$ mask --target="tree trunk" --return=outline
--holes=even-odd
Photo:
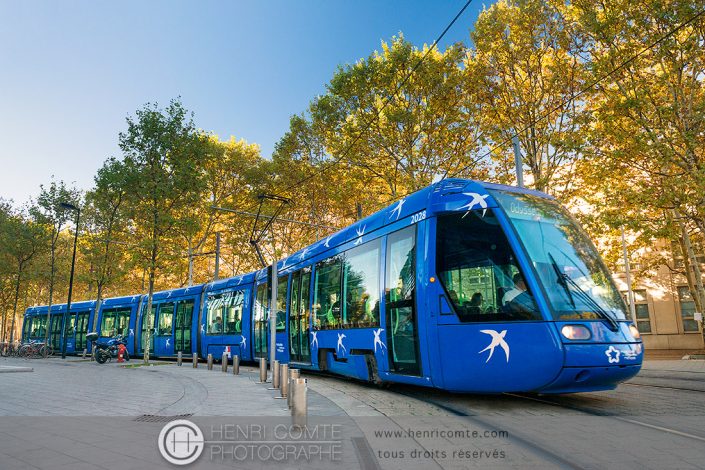
[[[17,281],[16,282],[15,297],[13,313],[12,324],[10,334],[10,342],[12,343],[14,340],[14,333],[15,323],[17,312],[19,294],[21,278],[22,269],[23,267],[23,263],[20,263],[18,269]],[[5,337],[3,332],[3,342]]]

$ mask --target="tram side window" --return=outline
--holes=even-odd
[[[241,333],[242,329],[242,317],[244,301],[244,291],[235,291],[231,297],[231,301],[226,305],[224,307],[225,312],[224,319],[225,323],[224,328],[224,332],[228,334],[234,334]]]
[[[158,335],[163,336],[168,336],[172,334],[172,328],[174,308],[174,303],[168,303],[160,305],[159,310],[158,331]]]
[[[215,335],[224,333],[231,334],[241,333],[242,329],[242,315],[244,303],[244,291],[230,291],[208,296],[207,307],[207,319],[208,325],[207,330],[209,335],[211,334]]]
[[[341,323],[341,280],[342,256],[334,256],[316,264],[315,282],[314,315],[314,325],[319,329],[333,329],[338,327]]]
[[[342,324],[353,328],[360,327],[371,327],[379,325],[379,288],[380,240],[375,240],[346,252],[344,266],[344,296],[345,300]]]
[[[65,324],[65,330],[64,328],[65,335],[73,335],[75,325],[76,315],[77,314],[73,313],[68,316],[68,319]]]
[[[38,315],[33,318],[32,324],[32,328],[31,332],[30,337],[34,339],[44,338],[46,335],[46,331],[47,315]]]
[[[26,316],[25,319],[23,327],[22,340],[24,342],[28,341],[30,333],[31,328],[32,318],[31,316]]]
[[[276,329],[277,332],[282,332],[286,330],[286,313],[287,291],[288,275],[286,276],[282,276],[278,278],[277,288]]]
[[[528,320],[537,320],[541,318],[532,293],[528,289],[523,275],[519,270],[516,258],[496,218],[490,209],[483,215],[483,211],[475,211],[464,214],[455,214],[439,217],[437,227],[437,266],[439,277],[459,319],[464,322]]]

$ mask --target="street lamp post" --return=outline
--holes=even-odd
[[[61,203],[60,206],[68,210],[76,211],[75,232],[70,278],[67,305],[66,311],[64,312],[62,324],[63,339],[62,344],[62,359],[66,359],[66,350],[67,338],[66,329],[67,317],[70,313],[72,295],[72,291],[74,274],[76,253],[80,213],[80,208],[70,203]]]

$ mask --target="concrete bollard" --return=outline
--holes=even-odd
[[[292,425],[299,427],[305,427],[307,423],[307,380],[303,378],[292,379],[292,389],[295,391],[292,399]]]
[[[271,368],[272,372],[272,386],[268,389],[273,390],[279,389],[280,384],[279,367],[279,362],[278,360],[274,360],[274,361]]]
[[[192,366],[193,368],[197,368],[198,366],[198,356],[196,352],[195,351],[192,355]]]
[[[87,350],[88,349],[84,349],[82,355],[82,359],[85,359],[86,358]]]
[[[183,357],[181,352],[180,350],[177,354],[177,364],[178,366],[182,366]]]
[[[233,375],[239,375],[239,369],[240,359],[238,355],[234,355],[236,356],[233,356]]]
[[[293,380],[300,378],[300,369],[289,369],[289,378],[288,380],[289,384],[289,388],[287,398],[287,402],[288,408],[292,408],[292,401],[294,392],[294,388],[292,385]]]
[[[267,365],[266,358],[262,357],[264,358],[260,358],[259,364],[260,380],[258,383],[262,384],[267,382]]]
[[[279,371],[280,379],[280,392],[281,396],[274,398],[281,399],[287,399],[288,395],[289,387],[289,379],[288,364],[280,364],[280,373]]]
[[[228,354],[227,352],[223,352],[221,360],[222,364],[221,365],[222,372],[227,373],[228,365]]]
[[[209,370],[213,370],[213,355],[209,353],[207,357],[207,369]]]

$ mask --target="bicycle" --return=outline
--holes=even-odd
[[[47,358],[49,354],[51,348],[43,342],[41,342],[30,340],[30,342],[22,345],[19,350],[18,355],[19,357],[32,358]]]

